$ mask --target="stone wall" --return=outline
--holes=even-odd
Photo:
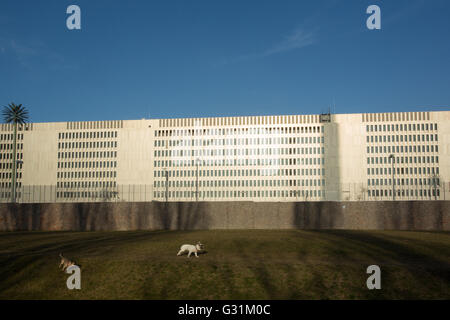
[[[4,204],[0,204],[0,231],[35,230],[49,231],[70,230],[76,231],[141,230],[169,229],[174,230],[217,229],[350,229],[383,230],[450,230],[450,201],[379,201],[375,202],[168,202],[73,203]]]

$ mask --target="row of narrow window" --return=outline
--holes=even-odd
[[[438,152],[438,145],[417,145],[413,146],[370,146],[372,147],[367,146],[367,153],[389,153],[393,152],[400,153],[411,153],[424,152],[422,153],[429,152]]]
[[[273,158],[251,159],[209,159],[201,161],[187,160],[183,159],[179,160],[154,160],[154,168],[163,167],[185,167],[194,166],[196,163],[202,166],[239,166],[243,165],[248,166],[271,166],[294,165],[325,165],[325,158],[313,157],[315,158]]]
[[[61,139],[90,139],[109,138],[117,138],[117,131],[90,131],[88,132],[84,131],[82,132],[61,132],[58,134],[58,138]]]
[[[62,192],[64,191],[59,191],[56,193],[56,197],[60,199],[82,199],[101,200],[105,201],[109,200],[114,199],[117,197],[117,192],[104,190],[105,191],[70,191]]]
[[[325,186],[325,179],[301,179],[297,180],[293,179],[286,180],[282,179],[272,180],[274,179],[265,180],[267,179],[259,180],[252,180],[199,180],[198,182],[195,180],[174,180],[176,181],[170,180],[166,181],[164,180],[158,181],[160,180],[154,181],[154,188],[163,188],[167,186],[169,187],[186,188],[199,186],[200,187],[268,187],[303,186],[318,187]]]
[[[93,151],[89,152],[58,152],[58,159],[75,159],[94,158],[116,158],[117,156],[117,151]]]
[[[199,199],[205,198],[262,198],[282,198],[291,197],[289,198],[303,197],[305,200],[309,198],[325,198],[325,190],[252,190],[208,190],[206,191],[199,191]],[[196,199],[196,191],[168,191],[168,199],[177,198],[187,198]],[[165,199],[166,191],[154,191],[154,198]]]
[[[10,172],[1,172],[0,175],[0,179],[11,179],[12,177],[12,173]],[[16,179],[21,179],[22,177],[22,172],[17,172],[16,175]]]
[[[19,154],[17,154],[17,160],[16,169],[18,169],[19,170],[23,168],[23,163],[22,158],[23,160],[23,154],[21,153]],[[12,170],[12,162],[10,161],[8,162],[0,162],[0,168],[1,170],[10,169]]]
[[[437,131],[437,123],[411,123],[407,124],[392,124],[366,125],[366,132],[376,132],[405,131],[428,131],[433,130]]]
[[[201,177],[250,177],[254,176],[258,177],[263,176],[280,176],[315,175],[320,175],[325,176],[325,168],[294,169],[290,168],[286,169],[276,168],[271,169],[254,169],[232,170],[172,170],[167,171],[165,170],[158,170],[154,171],[154,177],[166,177],[166,173],[168,177],[196,177],[198,171],[198,176]]]
[[[279,145],[286,144],[290,145],[297,144],[317,144],[324,143],[324,136],[318,137],[285,137],[267,138],[269,137],[261,138],[245,138],[223,139],[197,139],[175,140],[154,140],[154,147],[174,147],[195,146],[234,146],[269,145]]]
[[[440,189],[407,189],[405,190],[395,190],[395,193],[397,197],[430,197],[428,198],[435,197],[440,197]],[[392,197],[392,190],[390,189],[377,189],[375,190],[367,190],[367,193],[369,197]]]
[[[116,181],[78,181],[72,182],[74,181],[70,182],[57,182],[57,188],[98,188],[107,187],[105,188],[112,187],[116,187]]]
[[[117,161],[91,161],[87,162],[58,162],[58,167],[59,169],[70,168],[116,168],[117,166]]]
[[[433,142],[433,141],[437,142],[438,140],[438,135],[436,134],[427,134],[417,135],[413,134],[415,135],[385,135],[381,136],[377,135],[373,136],[366,136],[366,142],[369,143],[379,143],[400,142]]]
[[[162,137],[185,136],[206,136],[229,135],[256,134],[256,135],[267,134],[283,134],[306,133],[324,133],[324,126],[311,126],[305,127],[301,127],[275,127],[253,128],[230,128],[192,129],[185,129],[163,130],[155,130],[155,137]]]
[[[395,157],[394,164],[413,163],[415,164],[420,163],[418,164],[425,163],[439,163],[439,157],[437,156],[414,156],[406,157],[400,156],[402,157]],[[367,164],[392,164],[392,163],[389,157],[368,157],[367,160]]]
[[[264,155],[296,155],[325,154],[325,147],[308,147],[306,148],[269,148],[247,149],[221,149],[215,150],[211,149],[207,150],[203,149],[197,150],[154,150],[154,157],[197,157],[220,156],[222,157],[227,156],[241,156]],[[224,159],[225,161],[228,159]]]
[[[85,141],[81,142],[59,142],[58,145],[58,149],[77,149],[96,148],[117,148],[117,141],[90,141],[86,142]]]
[[[425,185],[440,186],[440,179],[437,177],[431,177],[427,178],[400,178],[394,179],[395,185],[398,186],[410,185],[411,186],[420,186]],[[368,186],[388,185],[392,186],[392,179],[368,179]]]
[[[404,175],[402,174],[410,175],[414,174],[415,175],[436,174],[439,174],[439,167],[412,167],[400,168],[396,167],[398,168],[394,168],[394,172],[398,175]],[[370,175],[391,175],[392,171],[391,168],[367,168],[367,174]]]
[[[4,141],[4,140],[6,141],[11,140],[12,142],[14,138],[14,134],[0,134],[0,141]],[[23,135],[22,133],[18,133],[17,136],[17,140],[23,140]]]
[[[13,143],[9,143],[7,144],[0,144],[0,150],[2,151],[9,150],[13,150]],[[16,150],[23,150],[23,143],[17,143],[16,146]]]

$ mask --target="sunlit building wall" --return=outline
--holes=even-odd
[[[200,118],[155,119],[79,122],[33,123],[19,126],[17,144],[17,202],[159,201],[299,201],[444,199],[449,192],[450,158],[450,111],[437,112],[414,112],[392,113],[258,116]],[[12,150],[12,125],[0,124],[0,199],[4,202],[11,198]]]

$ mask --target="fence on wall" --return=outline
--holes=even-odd
[[[152,195],[153,187],[150,185],[120,185],[116,187],[86,188],[81,187],[67,188],[63,188],[52,185],[33,185],[29,186],[24,186],[16,188],[16,202],[21,203],[42,203],[65,202],[118,202],[122,201],[133,202],[142,202],[154,200]],[[0,202],[12,202],[11,193],[11,188],[0,188]]]
[[[439,181],[439,184],[410,185],[405,184],[396,186],[382,185],[371,186],[363,183],[351,183],[328,186],[264,186],[252,188],[211,188],[204,186],[188,188],[163,187],[155,187],[151,185],[119,185],[115,187],[91,188],[63,188],[52,185],[30,185],[21,186],[16,189],[16,202],[21,203],[85,202],[136,202],[159,201],[298,201],[372,201],[439,200],[450,200],[450,182]],[[11,187],[0,187],[0,202],[4,203],[13,202],[11,195]]]

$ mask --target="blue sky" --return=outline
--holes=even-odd
[[[332,1],[201,0],[127,1],[72,0],[38,1],[1,0],[0,8],[0,104],[21,103],[28,108],[33,122],[189,117],[295,114],[318,114],[331,108],[334,113],[391,112],[425,110],[450,110],[450,4],[449,0],[368,1],[362,0]],[[66,7],[76,3],[81,9],[81,30],[67,30],[66,25]],[[371,3],[381,7],[381,30],[367,30],[366,25],[366,9]]]

